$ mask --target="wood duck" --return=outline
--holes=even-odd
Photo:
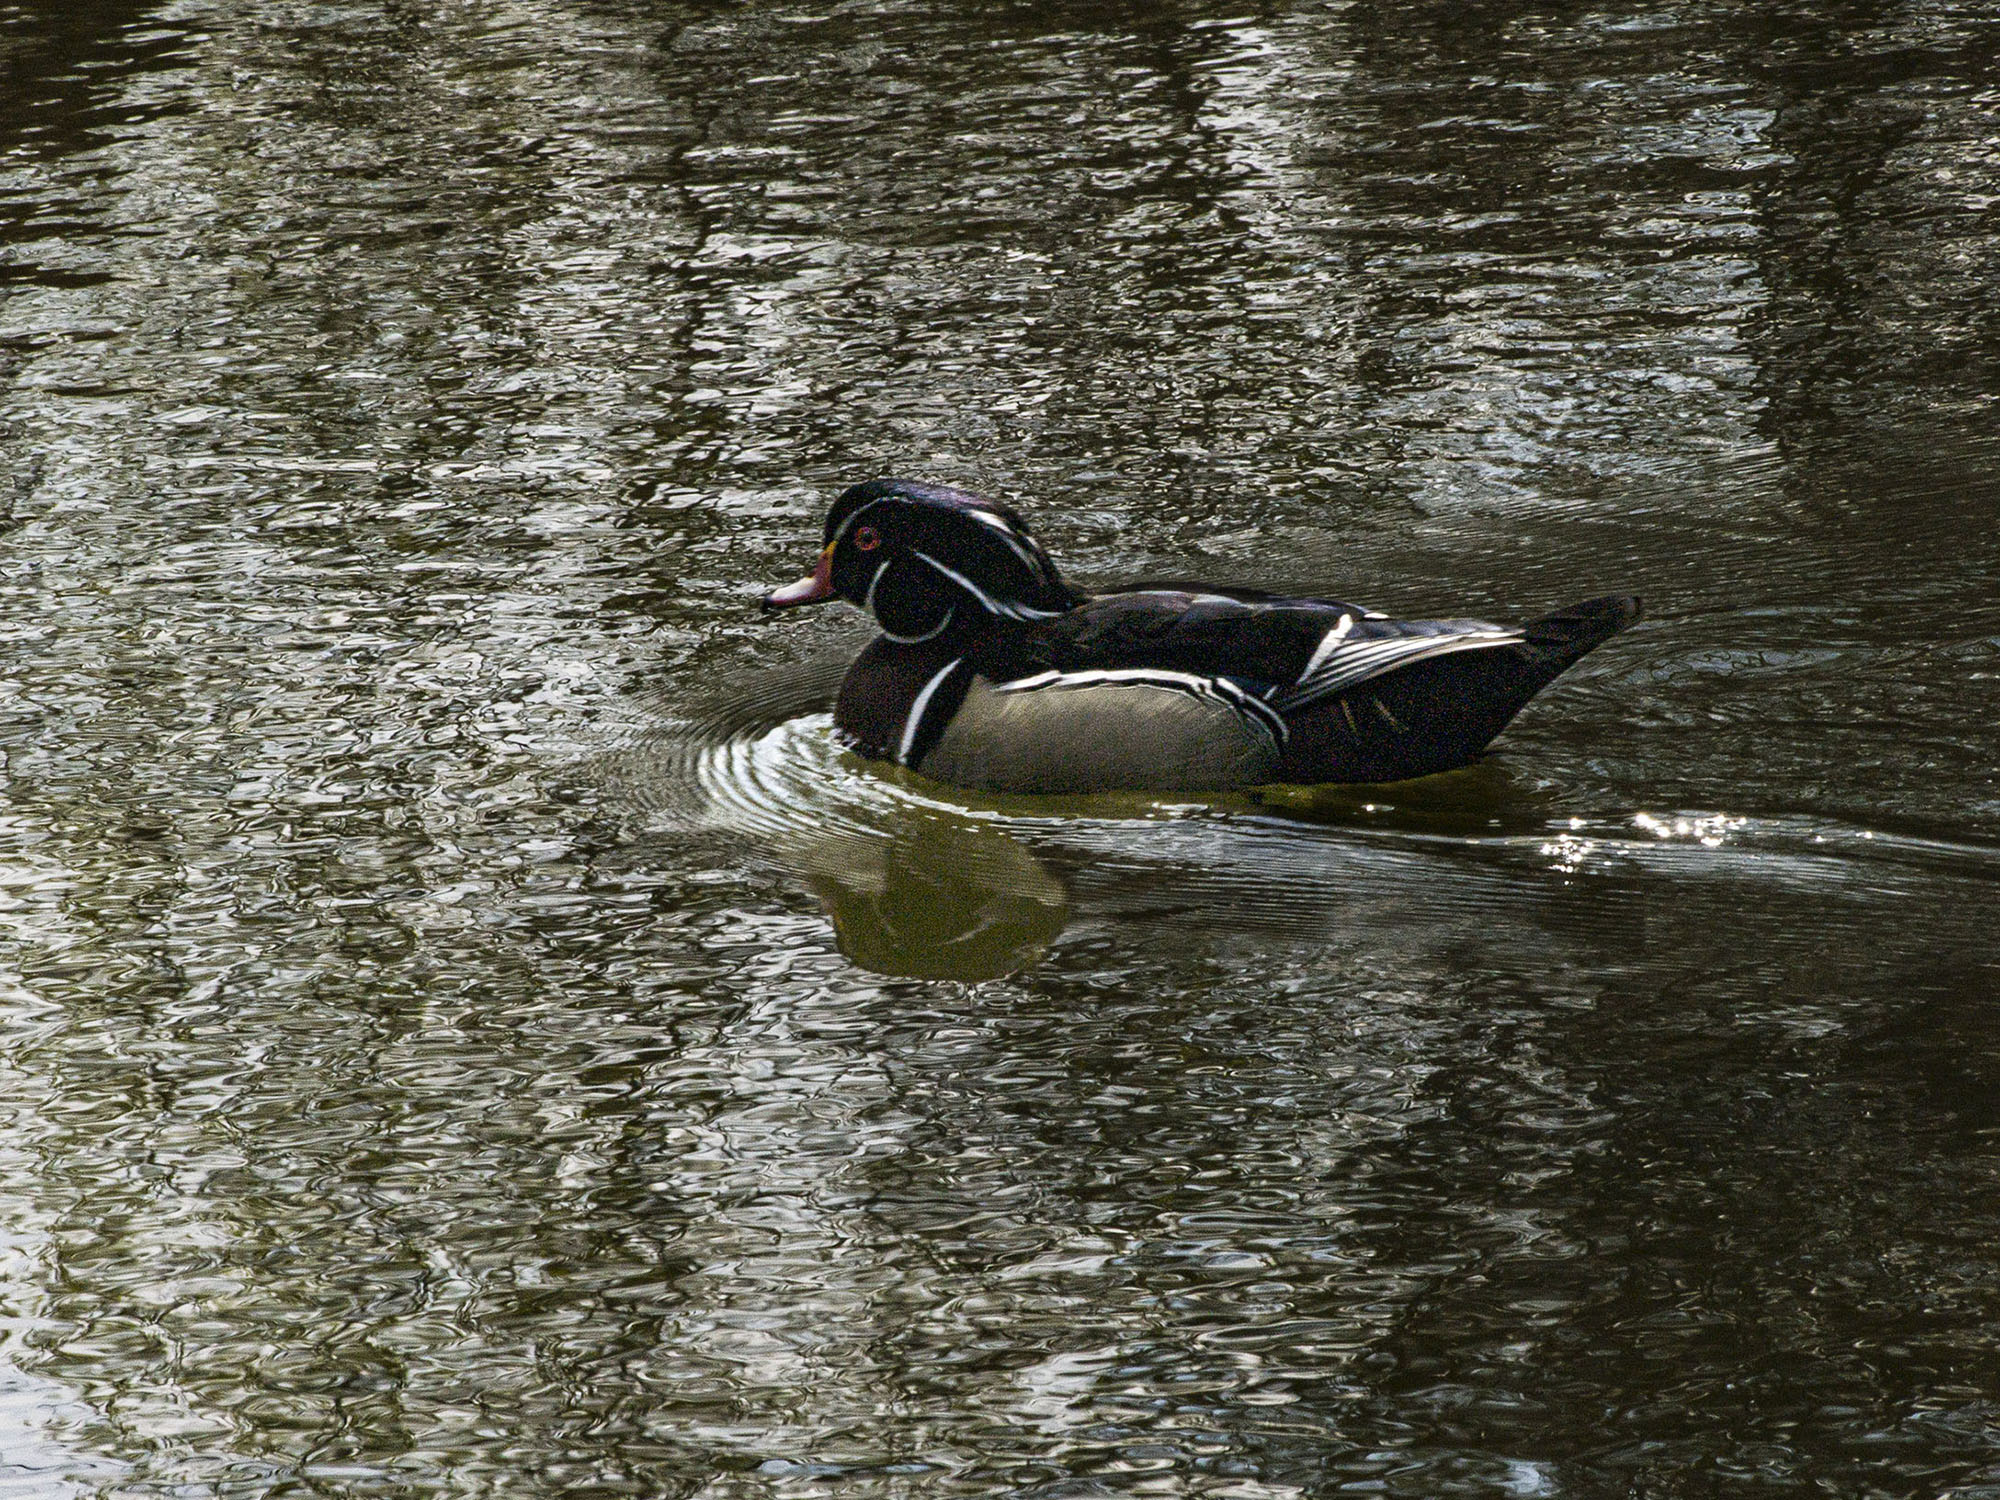
[[[1640,617],[1640,600],[1622,595],[1592,599],[1515,627],[1468,619],[1396,620],[1352,604],[1182,583],[1147,584],[1091,595],[1068,586],[1015,511],[948,487],[881,479],[847,489],[831,506],[815,571],[763,600],[767,611],[841,598],[869,612],[882,630],[848,669],[833,713],[836,731],[855,752],[964,787],[1015,793],[1224,790],[1270,783],[1381,782],[1467,766],[1542,687],[1600,643]]]

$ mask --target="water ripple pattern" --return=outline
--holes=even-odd
[[[618,0],[72,0],[0,10],[0,1500],[276,1500],[276,1496],[940,1500],[978,1497],[1985,1496],[2000,1490],[1995,685],[2000,679],[1999,15],[1968,3],[1234,5]],[[1645,593],[1650,613],[1535,702],[1481,767],[1414,786],[1048,802],[969,797],[844,755],[825,714],[862,631],[836,610],[760,619],[755,601],[810,565],[829,496],[885,473],[958,484],[1016,504],[1083,585],[1171,575],[1330,593],[1393,612],[1518,618],[1611,589]]]

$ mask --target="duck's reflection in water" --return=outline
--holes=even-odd
[[[1072,925],[1105,921],[1219,922],[1236,932],[1410,920],[1434,932],[1467,903],[1491,911],[1516,877],[1483,858],[1546,828],[1549,808],[1495,761],[1414,782],[1362,787],[1272,787],[1196,800],[1135,793],[1053,798],[993,796],[961,791],[842,753],[822,713],[770,723],[714,722],[661,731],[601,763],[603,783],[645,811],[652,828],[720,836],[718,850],[755,851],[754,862],[793,871],[826,910],[841,952],[859,966],[887,976],[976,982],[1031,968]]]
[[[933,979],[977,980],[1001,977],[1032,965],[1063,931],[1070,909],[1065,887],[1034,854],[995,824],[909,807],[877,837],[842,833],[789,852],[831,919],[840,950],[857,965],[885,975]]]
[[[951,791],[904,772],[871,766],[839,749],[824,713],[810,712],[831,690],[802,672],[786,694],[764,690],[718,706],[703,717],[663,726],[592,762],[589,775],[613,806],[641,816],[640,842],[691,837],[712,846],[718,863],[750,854],[755,864],[780,866],[798,876],[826,910],[841,952],[861,967],[886,976],[974,981],[1001,977],[1033,965],[1066,927],[1070,905],[1063,881],[1003,826],[1004,812],[946,801]]]

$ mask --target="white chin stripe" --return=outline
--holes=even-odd
[[[942,633],[950,624],[955,617],[956,606],[948,608],[943,618],[929,631],[914,635],[900,635],[883,626],[878,618],[877,623],[886,639],[899,644],[917,644],[933,639]]]
[[[884,559],[877,567],[863,601],[863,609],[873,617],[887,639],[902,644],[914,644],[929,640],[943,632],[955,617],[956,606],[950,606],[938,624],[929,631],[916,635],[900,635],[889,629],[875,613],[874,606],[876,589],[891,565],[894,559]]]

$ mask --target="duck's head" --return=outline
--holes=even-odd
[[[904,642],[926,641],[953,629],[973,629],[1006,621],[1025,622],[1060,615],[1077,600],[1014,512],[958,490],[898,480],[876,480],[849,488],[834,503],[826,518],[823,549],[813,574],[766,597],[763,608],[773,610],[841,598],[868,610],[889,638]]]

